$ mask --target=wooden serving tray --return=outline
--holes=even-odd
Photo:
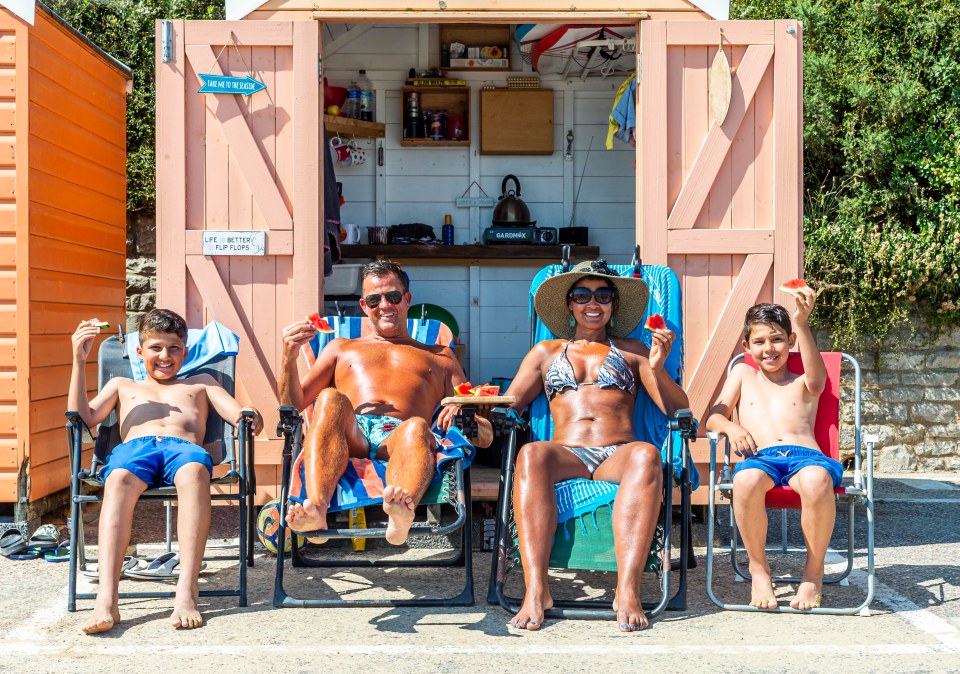
[[[516,396],[478,396],[469,395],[465,396],[457,396],[447,397],[441,400],[441,405],[478,405],[489,406],[498,405],[509,405],[516,402]]]

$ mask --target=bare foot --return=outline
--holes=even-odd
[[[196,601],[192,595],[182,600],[179,596],[175,599],[174,608],[171,618],[171,625],[176,629],[192,629],[200,627],[203,623],[203,619],[197,607]]]
[[[383,490],[383,508],[388,517],[388,524],[386,532],[386,540],[393,545],[400,545],[406,542],[414,517],[415,507],[412,497],[406,490],[388,484]]]
[[[86,634],[94,634],[103,633],[112,630],[116,625],[120,623],[120,615],[117,607],[112,607],[114,608],[103,611],[95,609],[88,624],[82,627],[82,631]]]
[[[295,532],[309,532],[327,529],[327,512],[328,504],[324,502],[313,503],[309,499],[305,499],[303,504],[292,503],[286,518],[287,523]],[[319,544],[324,543],[329,539],[320,537],[307,538],[308,542]]]
[[[528,588],[522,605],[518,612],[507,625],[511,627],[533,631],[542,628],[545,611],[553,607],[553,600],[548,588],[541,591]]]
[[[617,613],[618,628],[622,632],[632,632],[645,630],[649,626],[649,622],[642,608],[639,596],[634,591],[621,591],[618,587],[613,604],[613,608]]]
[[[803,611],[807,611],[821,606],[822,600],[822,578],[810,579],[804,578],[799,585],[796,596],[790,602],[790,607]]]
[[[750,605],[764,610],[776,609],[778,605],[772,581],[769,572],[769,568],[758,566],[751,566],[750,571],[752,582]]]

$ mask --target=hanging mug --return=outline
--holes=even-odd
[[[340,166],[347,167],[353,164],[349,143],[338,136],[335,136],[329,140],[333,160]]]
[[[361,148],[355,140],[350,140],[348,144],[352,165],[359,166],[366,162],[366,155],[365,150]]]

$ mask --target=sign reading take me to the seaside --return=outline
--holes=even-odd
[[[240,94],[247,96],[267,88],[265,84],[249,76],[239,77],[204,74],[199,74],[202,84],[197,93],[230,94]]]

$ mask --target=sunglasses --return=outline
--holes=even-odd
[[[377,307],[384,299],[393,305],[397,305],[401,303],[404,295],[401,291],[389,291],[382,294],[376,293],[368,295],[363,298],[366,305],[372,309]]]
[[[577,304],[587,304],[592,298],[599,304],[604,305],[609,304],[616,298],[616,292],[613,288],[603,287],[591,291],[589,288],[579,287],[570,291],[567,297]]]

